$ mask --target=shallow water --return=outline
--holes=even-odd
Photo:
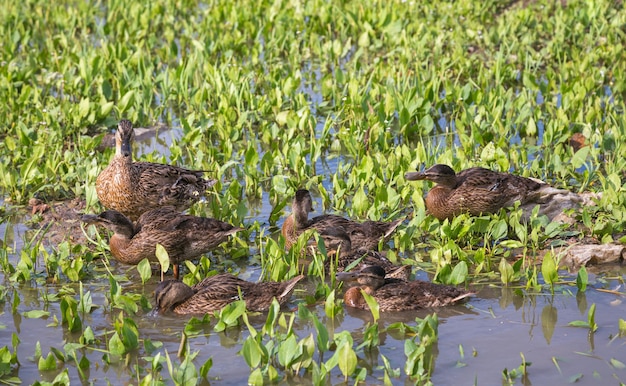
[[[468,303],[435,310],[439,318],[439,339],[433,377],[434,384],[465,384],[472,383],[492,385],[501,383],[503,369],[516,369],[522,362],[520,352],[530,364],[528,368],[528,379],[518,380],[521,384],[566,384],[571,376],[581,373],[583,377],[577,382],[584,385],[611,384],[626,380],[625,370],[612,367],[610,359],[625,361],[626,339],[618,337],[617,320],[626,316],[623,300],[614,295],[597,291],[599,287],[614,289],[620,284],[615,280],[601,281],[592,276],[591,281],[596,283],[586,293],[578,294],[572,287],[557,289],[555,296],[545,292],[522,295],[513,289],[484,286]],[[4,326],[0,333],[3,342],[9,342],[12,331],[20,336],[19,356],[21,367],[17,373],[26,385],[40,379],[53,380],[55,372],[38,372],[36,363],[28,359],[34,355],[34,348],[38,341],[45,357],[51,347],[62,349],[65,343],[76,341],[80,334],[70,334],[61,326],[49,326],[53,315],[61,319],[57,303],[45,305],[41,294],[57,292],[54,287],[38,288],[25,285],[18,289],[21,301],[17,314],[12,315],[8,303],[0,307],[0,325]],[[211,356],[214,364],[209,374],[215,383],[244,384],[249,375],[245,361],[238,353],[249,331],[244,327],[231,328],[221,333],[212,332],[213,323],[204,328],[204,334],[188,338],[191,352],[200,351],[195,363],[199,365]],[[181,333],[189,317],[145,315],[136,319],[141,337],[161,342],[173,358],[179,347]],[[370,312],[348,309],[334,320],[325,319],[322,305],[311,308],[332,331],[349,330],[358,344],[366,324],[372,322]],[[388,358],[393,368],[403,369],[406,358],[403,350],[404,340],[392,331],[381,333],[378,352]],[[116,384],[132,382],[135,372],[121,364],[103,367],[91,366],[89,380],[107,380]],[[90,325],[97,335],[112,331],[112,325],[120,311],[100,308],[83,318],[84,325]],[[416,317],[422,318],[434,310],[383,314],[379,322],[381,329],[399,320],[412,325]],[[360,351],[360,366],[372,367],[373,375],[368,377],[368,383],[375,384],[382,375],[376,353]],[[596,321],[600,327],[593,335],[587,329],[567,326],[569,322],[586,319],[587,309],[592,303],[596,304]],[[108,290],[108,282],[86,285],[85,290],[91,291],[94,304],[105,305],[104,292]],[[296,319],[295,331],[301,339],[314,332],[310,324]],[[48,310],[52,314],[46,319],[29,319],[21,315],[25,310]],[[82,351],[92,363],[101,362],[102,353],[90,350]],[[135,291],[150,296],[156,283],[144,286],[133,285]],[[286,308],[293,309],[302,298],[302,292],[297,292]],[[80,381],[74,364],[67,363],[72,379]],[[261,328],[265,317],[252,318],[255,328]],[[334,370],[333,384],[342,382],[342,375]],[[133,358],[142,368],[149,365],[138,356]],[[409,382],[403,374],[395,383]],[[295,384],[306,381],[306,378],[294,380]],[[122,265],[113,270],[126,271]],[[622,276],[624,269],[617,269]]]
[[[400,321],[415,326],[415,320],[435,311],[439,318],[438,340],[432,379],[434,384],[504,384],[502,372],[506,369],[510,372],[521,365],[523,356],[529,364],[526,377],[518,377],[512,382],[519,384],[566,384],[575,378],[580,385],[613,384],[626,381],[626,371],[615,360],[626,363],[626,338],[619,337],[618,320],[626,318],[626,308],[623,297],[597,289],[623,290],[626,268],[617,266],[595,268],[590,275],[590,285],[586,293],[578,293],[575,286],[558,285],[553,296],[546,287],[539,293],[494,284],[473,288],[478,293],[466,303],[436,310],[382,314],[379,324],[381,331],[379,347],[372,351],[358,350],[359,366],[369,369],[366,384],[380,384],[383,374],[380,354],[389,359],[391,366],[400,370],[400,377],[391,379],[394,384],[412,384],[405,374],[404,337],[394,330],[385,331],[385,327]],[[16,314],[12,313],[10,304],[13,294],[10,288],[6,303],[0,303],[0,343],[10,347],[11,335],[17,333],[21,342],[18,348],[20,367],[14,374],[26,385],[39,380],[51,381],[64,368],[68,368],[70,377],[74,383],[104,383],[123,384],[136,383],[147,374],[142,369],[149,369],[150,365],[143,348],[131,356],[129,365],[122,363],[103,365],[103,352],[91,348],[79,350],[78,357],[85,356],[92,364],[86,372],[86,381],[82,381],[75,363],[69,360],[56,371],[39,371],[34,356],[37,342],[45,358],[53,347],[62,351],[65,344],[78,342],[80,335],[69,333],[60,323],[62,317],[58,301],[46,302],[44,297],[56,294],[61,286],[50,285],[39,287],[34,284],[23,284],[15,287],[20,299]],[[198,369],[209,357],[214,361],[208,377],[214,384],[243,384],[247,382],[250,371],[240,351],[242,343],[250,334],[245,326],[231,328],[219,333],[213,331],[214,321],[204,327],[201,334],[188,337],[190,352],[200,351],[194,362]],[[175,363],[182,332],[190,317],[141,314],[134,319],[138,326],[140,338],[160,342]],[[105,295],[109,290],[109,280],[98,279],[84,282],[84,291],[90,291],[94,304],[99,306],[90,314],[81,317],[84,326],[89,325],[102,343],[96,347],[105,348],[106,337],[113,332],[113,325],[121,311],[108,307]],[[369,312],[346,309],[334,319],[327,319],[322,305],[309,306],[331,332],[350,331],[355,340],[355,347],[360,343],[367,324],[374,322]],[[12,264],[17,264],[28,228],[20,217],[16,223],[0,224],[0,234],[12,251],[9,257]],[[161,131],[157,137],[143,140],[137,150],[139,155],[155,151],[168,157],[167,143],[183,134],[176,128],[173,132]],[[596,304],[596,321],[599,327],[594,334],[587,329],[568,326],[571,321],[586,320],[590,304]],[[151,300],[156,283],[155,278],[148,284],[123,284],[126,292],[141,293]],[[272,208],[265,194],[251,219],[265,224]],[[260,267],[239,262],[239,276],[252,281],[259,279]],[[131,277],[130,283],[140,283],[136,269],[111,262],[111,272]],[[300,339],[315,333],[312,323],[296,319],[294,330]],[[300,285],[286,309],[294,310],[303,302],[306,284]],[[337,166],[336,159],[327,163],[319,161],[318,173],[333,173]],[[281,384],[306,384],[311,382],[309,373],[299,378],[285,378]],[[32,310],[46,310],[51,314],[43,318],[26,318],[23,313]],[[343,377],[336,367],[332,372],[331,384],[343,383]],[[251,319],[255,328],[261,328],[266,318],[262,315]],[[420,271],[416,274],[419,279],[428,280],[426,273]],[[575,277],[561,273],[566,280],[575,281]],[[168,372],[165,366],[160,374],[168,379]],[[327,360],[333,355],[331,351],[322,359]],[[72,285],[78,294],[79,285]],[[55,316],[59,323],[53,323]]]

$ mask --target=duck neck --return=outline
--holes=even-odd
[[[137,258],[131,254],[127,253],[127,249],[128,249],[130,245],[132,240],[120,234],[116,233],[110,238],[109,245],[111,253],[115,259],[121,262],[128,264],[138,264],[143,257],[138,255]]]

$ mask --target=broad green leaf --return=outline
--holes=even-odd
[[[543,258],[541,270],[544,280],[548,284],[553,288],[554,283],[558,281],[558,274],[555,260],[553,254],[550,252],[546,252]]]
[[[111,354],[120,356],[126,353],[125,347],[117,332],[115,332],[113,336],[110,338],[109,343],[109,350]]]
[[[509,264],[505,258],[501,258],[499,265],[500,276],[501,278],[501,282],[506,285],[512,282],[514,277],[514,272],[513,267]]]
[[[468,272],[468,267],[466,261],[460,261],[454,268],[450,276],[450,284],[457,285],[463,283],[467,280]]]
[[[90,106],[90,102],[88,98],[83,98],[79,104],[79,115],[81,118],[85,118],[89,114]]]
[[[170,261],[169,256],[167,252],[163,246],[157,242],[156,247],[155,254],[160,264],[162,271],[163,272],[167,272],[169,268],[170,264]]]
[[[352,375],[356,369],[357,361],[357,357],[351,345],[347,340],[344,344],[339,347],[337,351],[338,359],[338,365],[342,373],[346,378]]]
[[[149,260],[146,258],[142,259],[137,266],[137,271],[139,272],[142,282],[142,284],[144,284],[150,279],[152,275],[152,271]]]
[[[50,312],[41,310],[33,310],[29,311],[22,313],[23,316],[27,318],[41,318],[46,317],[50,315]]]
[[[47,357],[40,357],[38,363],[38,369],[41,371],[46,371],[55,370],[57,366],[55,356],[51,353],[49,353]]]

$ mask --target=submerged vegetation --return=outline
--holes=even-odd
[[[391,220],[409,216],[391,237],[388,259],[431,273],[435,282],[498,291],[501,307],[546,303],[538,319],[548,346],[562,324],[579,328],[591,349],[574,352],[584,358],[594,356],[594,336],[611,346],[624,345],[625,322],[606,310],[622,303],[624,274],[560,271],[561,248],[587,239],[600,244],[625,243],[626,97],[625,9],[618,1],[472,1],[436,2],[390,1],[196,1],[192,0],[82,1],[3,1],[0,10],[0,117],[0,192],[2,196],[0,256],[0,336],[0,382],[9,384],[86,382],[105,378],[114,383],[192,384],[205,380],[330,384],[340,382],[429,383],[441,368],[446,372],[453,364],[436,365],[436,357],[452,347],[460,352],[457,369],[470,365],[465,336],[450,345],[441,343],[442,317],[432,311],[389,322],[370,298],[368,310],[356,316],[367,321],[353,331],[339,328],[349,316],[333,273],[324,269],[325,248],[317,234],[305,234],[288,253],[278,228],[297,189],[308,189],[321,205],[315,209],[361,220]],[[218,271],[277,281],[308,274],[306,289],[295,290],[296,303],[282,310],[275,301],[265,315],[246,312],[244,301],[233,302],[219,312],[192,320],[152,315],[155,278],[147,260],[129,269],[111,260],[105,236],[92,227],[47,243],[51,226],[42,214],[34,213],[18,241],[14,232],[32,198],[48,203],[80,201],[85,212],[101,213],[95,189],[96,178],[114,153],[104,140],[122,118],[140,127],[162,124],[177,130],[165,152],[136,155],[137,159],[205,170],[217,181],[209,198],[191,207],[191,214],[213,217],[243,228],[225,247],[197,261],[185,261],[184,280],[189,286]],[[426,214],[424,199],[429,183],[407,182],[404,173],[442,162],[459,171],[474,165],[536,178],[572,192],[602,192],[601,196],[571,215],[574,224],[552,222],[534,212],[526,223],[521,208],[475,217],[464,215],[442,221]],[[555,354],[543,363],[523,352],[492,372],[504,385],[532,379],[534,369],[554,371],[557,383],[610,375],[625,383],[624,364],[616,358],[604,358],[608,373],[599,366],[584,374]],[[575,302],[579,316],[557,322],[556,296]],[[300,265],[308,236],[317,241],[319,252]],[[471,303],[459,309],[495,317],[492,306]],[[33,327],[61,334],[49,340],[29,333]],[[605,297],[587,302],[586,293],[592,288]],[[241,363],[249,365],[249,374],[241,374]]]

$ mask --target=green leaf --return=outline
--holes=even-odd
[[[137,270],[139,273],[141,278],[142,284],[144,284],[151,278],[152,274],[152,270],[150,265],[150,261],[146,258],[142,259],[137,266]]]
[[[361,293],[367,303],[374,320],[374,324],[378,321],[380,316],[379,305],[375,298],[372,296],[368,294],[363,290],[361,289]]]
[[[466,262],[464,261],[460,261],[454,268],[452,271],[450,278],[450,284],[457,285],[465,282],[467,278],[468,274],[468,267]]]
[[[330,318],[334,318],[335,316],[336,311],[335,302],[335,293],[334,288],[328,295],[326,298],[325,303],[325,307],[324,307],[326,315]]]
[[[27,318],[39,318],[46,317],[50,315],[50,312],[41,310],[30,310],[32,311],[23,312],[22,315]]]
[[[588,322],[579,320],[575,320],[577,321],[572,321],[567,324],[570,326],[577,327],[581,327],[588,328],[589,326]]]
[[[583,292],[586,291],[587,286],[588,282],[588,274],[584,265],[579,270],[577,276],[576,282],[578,290]]]
[[[250,368],[255,368],[259,366],[261,359],[261,355],[262,353],[258,346],[258,342],[253,338],[249,336],[244,342],[242,349],[242,353],[244,358],[246,362]]]
[[[115,332],[113,336],[110,338],[109,343],[109,350],[111,354],[120,356],[126,353],[125,347],[117,332]]]
[[[160,264],[163,273],[167,272],[169,268],[170,264],[170,261],[169,256],[167,252],[163,246],[157,242],[156,247],[155,254]]]
[[[345,341],[344,344],[339,347],[337,351],[338,359],[338,365],[342,373],[346,378],[353,374],[356,369],[357,361],[357,357],[349,341]]]
[[[127,111],[131,104],[133,100],[135,94],[134,90],[130,90],[126,92],[126,93],[120,100],[117,104],[120,113],[123,113]]]
[[[88,98],[83,98],[79,104],[79,117],[84,118],[88,116],[90,108],[90,102]]]
[[[255,369],[250,375],[248,379],[248,385],[257,385],[261,386],[264,385],[263,375],[262,374],[261,369]]]
[[[590,307],[589,311],[588,312],[588,324],[591,330],[594,332],[596,331],[598,327],[595,321],[595,315],[596,305],[594,302]]]
[[[626,368],[626,365],[622,362],[614,358],[611,358],[610,360],[610,364],[615,368],[621,370]]]
[[[548,251],[543,258],[541,270],[543,277],[545,282],[551,286],[553,291],[554,283],[558,281],[558,274],[555,260],[552,252]]]
[[[39,358],[38,365],[38,369],[41,371],[46,371],[55,370],[57,366],[55,356],[51,353],[50,352],[46,358],[42,357]]]
[[[622,335],[626,334],[626,320],[620,318],[618,322],[618,325],[621,336]]]
[[[499,265],[499,269],[501,280],[502,283],[506,285],[512,282],[514,277],[514,272],[513,267],[509,264],[505,258],[501,258]]]
[[[573,155],[573,156],[571,160],[572,168],[577,169],[583,166],[589,155],[591,148],[590,146],[585,146],[581,148]]]

